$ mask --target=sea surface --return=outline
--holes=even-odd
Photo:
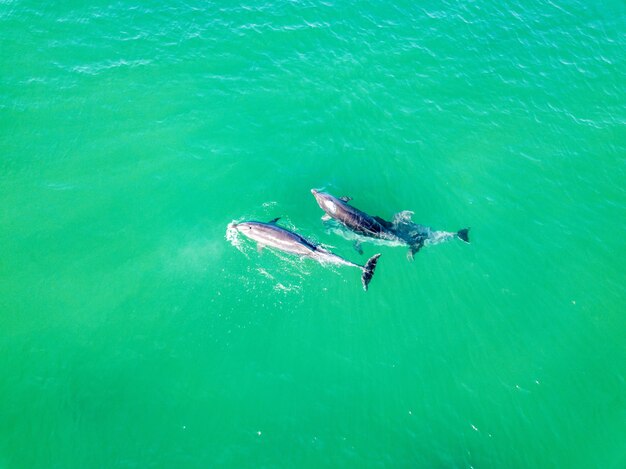
[[[0,468],[625,468],[626,454],[626,5],[623,0],[325,1],[62,1],[0,0]],[[388,219],[401,210],[413,211],[413,221],[443,231],[470,227],[471,245],[455,240],[422,249],[409,263],[405,247],[363,244],[364,255],[323,224],[311,188],[353,197],[353,206]],[[362,290],[357,268],[325,266],[265,249],[259,254],[253,241],[227,233],[228,223],[249,219],[267,221],[279,216],[285,226],[357,263],[382,253],[368,292]]]

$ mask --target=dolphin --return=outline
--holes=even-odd
[[[319,191],[315,189],[310,189],[320,207],[325,213],[321,220],[327,221],[331,219],[336,220],[353,232],[365,238],[373,238],[394,244],[409,245],[407,256],[410,260],[423,246],[439,243],[455,237],[469,244],[469,228],[465,228],[455,232],[437,231],[425,226],[417,224],[411,221],[412,212],[406,211],[396,214],[391,222],[377,216],[372,216],[350,205],[351,197],[342,197],[338,198],[328,193]],[[355,248],[362,253],[358,239],[355,243]]]
[[[361,279],[364,291],[366,291],[374,273],[380,254],[373,255],[363,266],[347,260],[327,250],[298,234],[277,225],[278,217],[270,222],[248,221],[237,223],[232,223],[228,226],[258,243],[257,247],[260,252],[265,246],[273,248],[283,252],[313,259],[321,263],[325,263],[355,267],[361,269],[362,273]]]

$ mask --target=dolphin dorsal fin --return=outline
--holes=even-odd
[[[374,219],[384,227],[386,228],[390,228],[394,225],[393,224],[382,218],[377,216],[373,216]]]
[[[343,197],[339,197],[339,199],[346,203],[350,202],[352,199],[353,201],[352,197],[346,196],[341,196]]]
[[[268,222],[268,224],[276,224],[277,222],[281,217],[276,217],[278,218],[275,218]]]

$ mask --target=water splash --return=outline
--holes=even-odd
[[[247,256],[245,251],[242,246],[243,244],[239,233],[235,227],[237,223],[241,222],[243,220],[233,220],[227,225],[225,234],[225,238],[228,242],[242,253]]]
[[[392,221],[394,230],[404,239],[414,240],[423,242],[424,246],[436,245],[454,238],[457,233],[440,230],[434,230],[430,227],[413,222],[412,219],[414,212],[406,210],[395,214]]]

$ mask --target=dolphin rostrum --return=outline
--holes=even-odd
[[[417,224],[411,221],[412,212],[408,211],[401,212],[395,215],[392,223],[377,216],[372,216],[350,205],[351,198],[347,197],[338,198],[328,193],[312,189],[311,191],[320,207],[326,214],[321,218],[325,221],[332,219],[336,220],[353,232],[363,237],[377,239],[395,244],[409,245],[408,255],[409,259],[425,245],[437,244],[452,238],[456,237],[469,244],[469,228],[465,228],[455,232],[437,231],[425,226]],[[355,243],[355,247],[362,253],[358,239]]]
[[[374,273],[380,254],[373,255],[363,266],[347,260],[323,248],[319,245],[291,231],[277,225],[278,218],[269,222],[247,221],[239,223],[231,223],[229,227],[235,229],[247,237],[257,242],[259,251],[265,246],[288,253],[311,258],[321,263],[326,263],[356,267],[362,270],[362,282],[363,288],[366,292]]]

